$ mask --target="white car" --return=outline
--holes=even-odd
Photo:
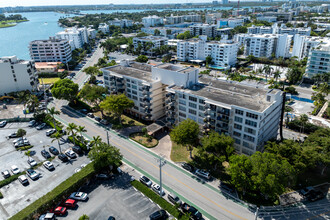
[[[25,137],[21,137],[13,141],[14,146],[17,142],[26,141],[27,141],[27,138]]]
[[[46,123],[43,123],[39,125],[35,128],[38,130],[42,130],[46,125]]]
[[[200,177],[204,178],[208,180],[211,178],[210,174],[206,171],[205,170],[197,169],[195,172],[196,175]]]
[[[46,132],[46,136],[49,136],[55,133],[57,131],[55,129],[51,129],[47,131]]]
[[[1,121],[0,123],[0,127],[4,127],[7,123],[7,121]]]
[[[29,157],[27,161],[30,166],[32,167],[37,165],[37,163],[33,158]]]
[[[27,140],[22,140],[20,141],[15,143],[14,146],[15,148],[19,147],[26,146],[30,145],[30,142]]]
[[[45,161],[43,164],[43,165],[46,169],[51,170],[55,169],[54,165],[49,161]]]
[[[26,176],[24,175],[22,175],[18,177],[18,179],[21,183],[23,185],[30,183],[29,182]]]
[[[69,149],[65,151],[65,154],[70,158],[76,158],[77,157],[76,154],[77,153],[75,153],[70,149]]]
[[[88,194],[83,192],[75,192],[71,194],[69,198],[72,199],[80,201],[84,201],[88,198]]]
[[[165,193],[162,188],[162,193],[160,190],[160,186],[158,184],[154,183],[151,187],[153,191],[154,191],[161,196],[164,196],[165,194]]]
[[[12,173],[15,175],[20,173],[20,169],[15,165],[12,165],[11,168]]]

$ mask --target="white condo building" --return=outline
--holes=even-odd
[[[87,30],[88,36],[89,38],[94,39],[96,38],[97,31],[94,29],[89,27]]]
[[[27,90],[32,91],[36,91],[39,83],[38,80],[34,61],[19,60],[15,55],[10,57],[4,57],[0,58],[0,78],[1,76],[0,84],[0,95],[7,95],[8,93],[22,91]]]
[[[30,58],[36,62],[60,62],[65,63],[69,62],[72,58],[72,54],[71,47],[68,41],[63,39],[57,39],[54,37],[50,37],[49,40],[37,40],[30,42],[29,46]]]
[[[164,19],[161,17],[159,17],[155,15],[151,16],[150,16],[142,18],[142,22],[145,27],[156,26],[163,25],[164,23]]]
[[[131,109],[131,113],[146,120],[154,121],[166,115],[166,125],[170,128],[184,120],[189,118],[197,122],[205,132],[212,130],[229,135],[235,139],[235,147],[238,152],[250,155],[258,150],[262,150],[262,147],[266,141],[277,136],[280,119],[282,102],[282,92],[279,90],[272,90],[261,88],[248,86],[240,83],[222,80],[215,80],[210,77],[198,77],[198,69],[191,67],[185,67],[177,65],[167,64],[150,65],[126,61],[124,61],[119,65],[103,68],[104,79],[105,85],[109,90],[111,94],[125,93],[127,97],[134,101],[135,107]]]
[[[190,27],[190,33],[192,36],[196,36],[205,35],[208,37],[215,37],[216,35],[216,29],[217,31],[216,25],[202,24],[196,24],[191,26]]]
[[[67,40],[70,44],[72,50],[79,48],[82,48],[85,43],[88,43],[88,32],[87,28],[78,28],[72,27],[74,28],[68,28],[63,31],[56,33],[56,38],[61,39]]]
[[[309,54],[308,59],[306,70],[307,78],[311,78],[316,74],[330,73],[330,41],[326,41],[328,42],[323,42],[321,43],[316,47],[312,49],[311,50]]]
[[[144,52],[151,53],[152,51],[152,49],[161,47],[163,45],[168,45],[168,38],[159,36],[147,36],[143,37],[134,37],[133,40],[134,49],[137,49],[141,44],[142,48],[145,48],[148,43],[152,43],[151,44],[150,48],[146,51]]]
[[[273,34],[273,28],[268,26],[258,26],[252,25],[252,26],[247,28],[248,30],[248,32],[246,33],[251,34]]]
[[[206,42],[206,36],[200,36],[199,40],[196,38],[183,41],[178,41],[177,46],[177,59],[180,61],[188,61],[201,60],[205,61],[206,57],[211,56],[213,61],[216,66],[229,67],[235,65],[237,61],[238,44],[231,41],[223,41],[217,42],[213,41],[209,42]]]
[[[312,49],[316,47],[322,42],[330,42],[330,38],[317,37],[307,36],[297,34],[297,35],[294,36],[294,41],[292,53],[292,56],[295,56],[300,60],[306,57],[308,57],[309,53]]]
[[[132,20],[124,19],[118,20],[120,19],[114,19],[116,20],[112,20],[108,21],[108,22],[110,26],[112,25],[117,26],[122,28],[126,27],[130,27],[133,26],[133,22]]]
[[[104,33],[104,34],[109,33],[109,25],[105,23],[100,23],[98,27],[98,30]]]

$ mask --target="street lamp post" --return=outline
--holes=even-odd
[[[161,198],[163,196],[162,185],[162,168],[166,163],[166,162],[163,156],[160,155],[158,159],[157,157],[157,161],[159,162],[160,178],[160,194]]]

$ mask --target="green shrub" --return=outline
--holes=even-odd
[[[161,208],[165,210],[173,216],[178,219],[187,220],[190,218],[188,217],[183,215],[183,213],[179,211],[176,207],[168,202],[146,186],[144,185],[140,182],[136,180],[135,180],[131,182],[132,186],[134,187],[141,192],[146,196],[152,200],[154,202],[158,204]]]
[[[69,105],[71,108],[78,110],[83,109],[87,109],[89,112],[91,109],[91,107],[87,104],[84,102],[80,100],[76,100],[76,103],[74,103],[70,102]]]
[[[18,174],[14,175],[13,175],[8,178],[1,181],[0,182],[0,188],[2,188],[2,187],[7,185],[16,180],[17,180],[20,175],[26,174],[26,172],[24,171]]]
[[[15,149],[18,151],[22,151],[27,150],[33,148],[33,145],[28,145],[30,146],[25,146],[17,148]]]
[[[82,150],[87,152],[88,151],[89,151],[85,143],[83,143],[79,140],[76,138],[75,137],[75,142],[73,140],[72,136],[69,136],[68,138],[71,143],[75,143],[76,146],[79,146]]]
[[[9,219],[14,220],[21,220],[30,219],[45,212],[56,205],[60,201],[64,199],[72,192],[80,187],[88,181],[88,179],[92,177],[95,173],[92,162],[90,163],[79,172],[74,174],[55,188],[51,191],[28,206]]]
[[[284,89],[284,91],[293,95],[298,95],[298,92],[297,92],[295,87],[291,86],[287,87]]]

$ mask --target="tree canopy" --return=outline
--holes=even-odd
[[[77,98],[77,96],[79,88],[78,84],[75,83],[69,79],[61,79],[56,82],[51,90],[51,92],[55,98],[59,99],[63,99],[68,101],[71,102]]]
[[[136,59],[137,62],[146,63],[148,62],[148,58],[144,55],[139,55]]]
[[[96,109],[99,109],[99,105],[102,100],[104,100],[104,94],[108,93],[107,92],[107,90],[105,87],[94,85],[86,84],[82,89],[80,92],[80,97],[93,104]]]
[[[97,75],[101,72],[98,67],[92,66],[90,66],[86,68],[82,71],[89,75],[94,76],[92,75]]]
[[[94,168],[99,171],[107,168],[110,166],[120,166],[122,158],[122,156],[118,148],[115,147],[102,142],[99,142],[93,146],[90,151],[88,155],[88,156],[93,162]]]

